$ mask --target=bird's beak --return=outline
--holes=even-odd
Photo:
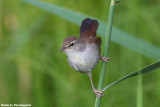
[[[63,46],[62,49],[58,52],[61,52],[65,50],[65,48]]]

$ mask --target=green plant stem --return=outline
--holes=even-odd
[[[139,75],[137,78],[137,107],[143,107],[143,97],[142,94],[143,96],[142,92],[143,94],[142,90],[142,86],[143,88],[142,84],[143,86],[142,79],[142,75]]]
[[[115,4],[115,0],[111,0],[110,8],[109,12],[108,23],[106,32],[105,43],[103,56],[106,57],[108,57],[109,47],[111,37],[112,27],[114,12]],[[104,80],[106,69],[106,64],[107,66],[106,62],[102,62],[101,72],[100,75],[98,87],[98,90],[102,90],[103,86]],[[96,99],[95,103],[95,107],[100,107],[101,98],[97,96]]]

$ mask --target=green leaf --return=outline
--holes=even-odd
[[[129,34],[124,32],[118,28],[117,27],[113,27],[112,33],[112,37],[111,40],[116,43],[128,48],[135,51],[147,56],[151,58],[158,59],[160,59],[160,48],[153,45],[145,41],[135,37]],[[23,1],[32,5],[40,8],[46,11],[61,17],[69,21],[74,23],[75,24],[80,25],[83,19],[87,17],[93,18],[93,17],[81,14],[77,12],[75,12],[69,9],[55,5],[39,1],[31,0],[23,0]],[[107,26],[105,22],[99,20],[100,24],[98,31],[98,34],[102,35],[100,36],[105,36],[106,32],[106,26]]]
[[[110,84],[101,90],[104,91],[110,87],[128,78],[133,77],[138,75],[147,73],[159,68],[160,66],[160,61],[158,61],[156,62],[141,69],[128,75],[123,77],[116,81]]]

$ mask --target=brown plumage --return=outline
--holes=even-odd
[[[97,21],[93,19],[94,20],[87,18],[84,20],[83,21],[80,28],[80,38],[85,38],[92,37],[96,37],[96,32],[98,28],[98,24],[99,25]]]
[[[84,39],[88,39],[88,42],[93,43],[95,43],[101,45],[101,38],[100,37],[96,37],[96,33],[99,25],[98,21],[93,19],[94,20],[87,18],[84,20],[83,21],[80,28],[80,40],[81,38]]]

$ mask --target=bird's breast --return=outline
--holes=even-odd
[[[87,45],[85,50],[83,51],[72,51],[72,52],[67,54],[68,58],[68,61],[71,67],[80,72],[86,72],[84,73],[89,72],[91,72],[94,67],[98,64],[100,57],[100,47],[98,47],[94,44],[89,44],[91,45]]]

